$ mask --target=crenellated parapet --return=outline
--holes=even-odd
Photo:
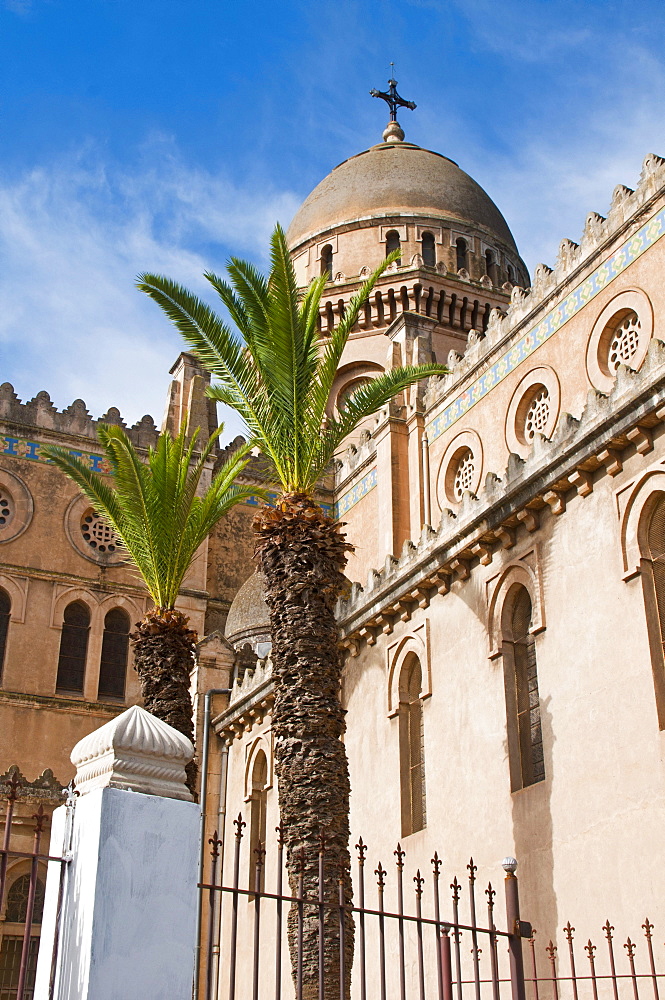
[[[97,442],[97,427],[103,424],[111,424],[120,426],[125,430],[135,446],[145,449],[156,442],[158,430],[151,415],[144,415],[134,426],[128,427],[117,408],[111,407],[103,416],[96,418],[91,416],[84,401],[79,398],[62,410],[58,410],[53,404],[47,391],[41,391],[32,399],[24,403],[20,400],[11,384],[7,382],[0,385],[0,421],[14,425],[18,428],[38,429],[71,436],[88,438]]]

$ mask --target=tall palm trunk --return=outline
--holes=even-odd
[[[133,642],[135,664],[140,684],[145,709],[186,736],[194,743],[193,709],[190,691],[190,673],[194,664],[195,646],[197,634],[188,627],[189,619],[178,610],[154,608],[148,611],[144,618],[135,625],[136,630],[130,637]],[[196,795],[197,766],[193,760],[187,767],[187,783],[192,794]]]
[[[275,699],[272,718],[280,813],[287,850],[287,868],[292,895],[296,894],[301,856],[304,860],[304,893],[310,899],[317,900],[320,836],[325,835],[325,900],[337,904],[340,876],[347,904],[352,902],[349,847],[349,771],[344,742],[345,714],[339,699],[342,662],[334,604],[344,584],[347,545],[338,526],[305,494],[284,496],[277,510],[264,508],[255,520],[259,566],[266,579],[266,601],[270,612]],[[318,996],[318,908],[305,906],[303,972],[305,1000]],[[325,998],[339,1000],[339,910],[327,908],[324,963]],[[353,920],[349,913],[346,923],[346,996],[349,992],[353,947]],[[296,913],[289,916],[289,939],[294,975],[296,966]]]

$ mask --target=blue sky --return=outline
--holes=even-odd
[[[276,219],[286,224],[302,199],[336,163],[379,140],[386,119],[385,106],[367,95],[370,87],[384,87],[392,58],[401,93],[419,106],[399,116],[410,140],[449,155],[484,186],[505,214],[529,267],[554,261],[561,237],[578,239],[588,211],[606,212],[617,183],[635,186],[646,153],[665,154],[665,7],[654,0],[336,0],[279,0],[0,0],[0,381],[9,380],[24,400],[47,388],[58,407],[82,396],[96,417],[115,404],[131,422],[150,411],[160,421],[170,367],[181,344],[155,306],[132,287],[136,272],[157,269],[202,292],[204,268],[220,269],[231,252],[264,263],[268,235]]]

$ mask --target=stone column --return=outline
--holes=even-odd
[[[66,807],[54,811],[50,854],[71,853],[64,884],[53,1000],[190,1000],[194,965],[199,829],[199,811],[185,784],[185,767],[194,754],[190,740],[136,705],[79,742],[70,756],[77,769],[76,786],[79,793],[70,830],[66,830]],[[61,865],[51,862],[49,868],[34,1000],[48,1000]]]

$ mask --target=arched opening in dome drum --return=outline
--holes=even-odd
[[[467,260],[468,248],[467,241],[460,237],[456,241],[456,267],[457,271],[463,268],[467,269]]]
[[[497,269],[494,254],[491,250],[486,250],[485,257],[486,274],[491,279],[493,284],[497,284]]]
[[[509,264],[507,266],[507,274],[508,282],[514,285],[516,283],[515,274],[514,268]]]
[[[386,257],[396,250],[400,250],[401,246],[399,233],[395,230],[390,230],[386,235]]]
[[[425,266],[434,267],[436,266],[436,259],[435,242],[433,234],[428,232],[423,233],[421,238],[423,262]]]
[[[327,245],[322,248],[320,256],[321,264],[321,276],[325,275],[328,279],[332,278],[333,254],[333,248],[331,245]]]

